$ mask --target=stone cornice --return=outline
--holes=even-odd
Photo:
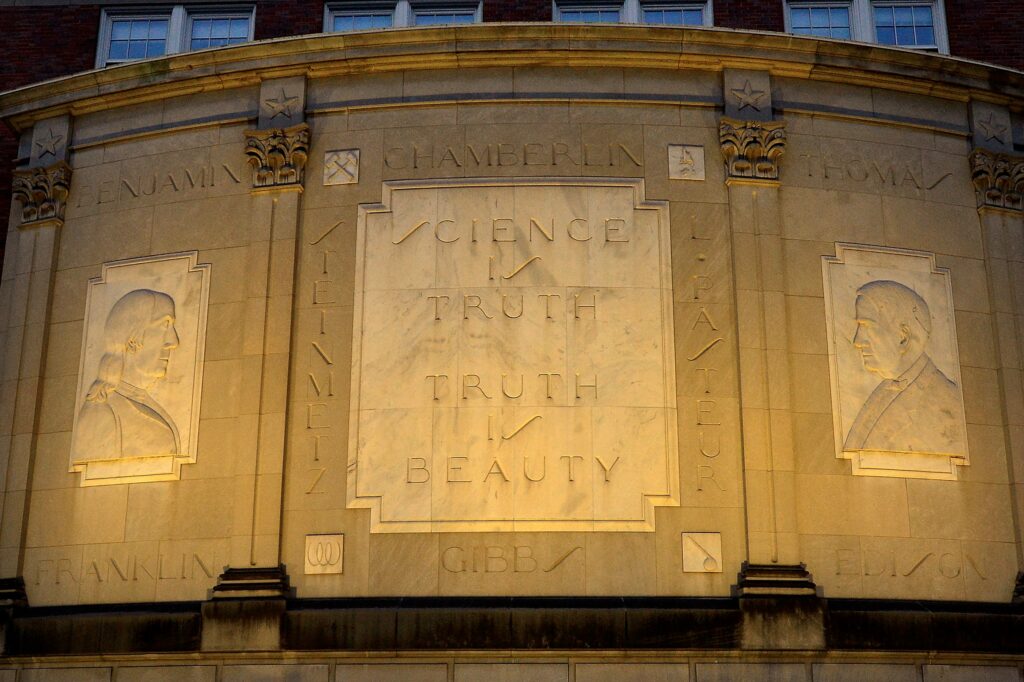
[[[726,165],[727,180],[779,181],[779,160],[785,152],[786,143],[785,122],[781,121],[766,122],[737,120],[723,117],[720,122],[720,145]]]
[[[287,128],[277,128],[262,130],[250,130],[245,132],[246,140],[245,152],[249,162],[253,169],[253,189],[263,189],[293,187],[301,187],[310,144],[310,130],[308,124],[304,123]]]
[[[972,180],[975,186],[979,208],[988,207],[1016,210],[1022,210],[1022,195],[1024,195],[1024,157],[1002,154],[976,148],[970,155]]]
[[[66,205],[71,179],[72,169],[66,162],[60,161],[47,167],[18,170],[13,171],[12,194],[22,205],[22,228],[49,221],[63,222]]]
[[[0,116],[22,129],[37,118],[63,113],[80,114],[200,92],[252,85],[266,78],[305,74],[312,78],[346,74],[406,70],[564,64],[580,67],[600,67],[720,70],[726,68],[752,68],[770,71],[771,75],[855,84],[965,101],[972,96],[1007,103],[1024,100],[1024,73],[954,58],[868,45],[783,35],[708,28],[574,26],[555,24],[487,24],[467,26],[401,29],[363,33],[304,36],[258,42],[196,53],[185,53],[93,71],[22,88],[0,95]]]

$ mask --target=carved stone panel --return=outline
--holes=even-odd
[[[836,450],[838,457],[852,460],[854,475],[956,479],[958,465],[968,465],[966,426],[949,272],[936,267],[933,254],[895,249],[838,244],[836,256],[823,258],[824,283]]]
[[[668,213],[666,204],[644,201],[642,181],[559,179],[387,182],[381,204],[359,208],[348,506],[371,508],[371,532],[559,530],[653,531],[654,507],[679,504]]]
[[[105,263],[100,277],[89,282],[69,471],[80,471],[82,486],[178,479],[181,465],[195,462],[203,365],[210,265],[197,263],[198,253],[192,252]]]

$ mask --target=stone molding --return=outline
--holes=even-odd
[[[1022,195],[1024,195],[1024,157],[1014,156],[976,148],[970,155],[971,175],[976,191],[979,208],[990,207],[1017,210],[1022,210]]]
[[[304,178],[304,172],[308,156],[310,140],[310,130],[308,124],[303,123],[291,127],[246,131],[246,155],[250,164],[253,168],[253,189],[293,187],[301,188]]]
[[[777,182],[779,178],[779,160],[785,152],[786,142],[785,121],[762,122],[737,120],[723,117],[720,122],[720,143],[726,166],[727,180],[756,180]]]
[[[22,228],[48,221],[56,221],[63,224],[66,205],[71,179],[72,169],[66,162],[60,161],[54,164],[44,167],[13,171],[12,192],[14,197],[19,200],[22,206]]]

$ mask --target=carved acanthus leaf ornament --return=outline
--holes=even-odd
[[[727,176],[731,179],[779,180],[779,160],[784,153],[786,144],[785,123],[781,121],[771,122],[743,121],[723,117],[720,122],[720,144],[726,164]]]
[[[46,167],[21,170],[15,170],[13,175],[12,190],[14,197],[19,200],[22,206],[22,226],[49,220],[63,221],[70,185],[72,168],[65,162],[61,161]]]
[[[970,156],[972,172],[972,180],[975,186],[979,207],[983,206],[1019,210],[1023,209],[1022,200],[1024,193],[1024,157],[1019,157],[987,151],[982,149],[976,149]]]
[[[253,188],[268,188],[302,184],[309,149],[310,137],[309,125],[303,123],[287,128],[246,131],[246,154],[253,169]]]

